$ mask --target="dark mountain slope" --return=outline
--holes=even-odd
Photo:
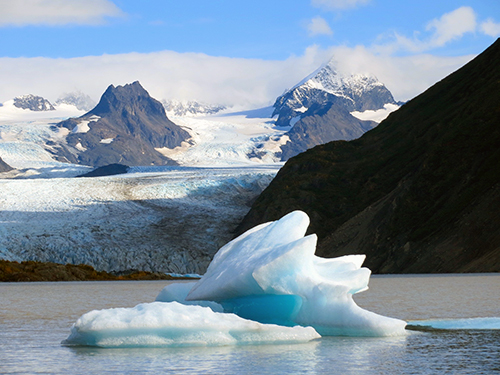
[[[7,172],[9,171],[14,169],[6,163],[0,158],[0,173],[3,172]]]
[[[500,38],[493,45],[471,62],[406,104],[375,128],[356,140],[348,142],[338,141],[316,147],[289,160],[270,185],[258,199],[240,226],[240,231],[262,222],[274,220],[295,209],[303,209],[311,218],[310,231],[319,234],[318,254],[322,256],[336,256],[348,253],[367,253],[366,265],[375,272],[392,273],[421,272],[500,272],[500,133]]]
[[[169,120],[161,103],[151,97],[147,91],[137,82],[123,86],[109,86],[94,109],[79,118],[63,121],[57,125],[71,130],[66,139],[68,145],[57,151],[58,160],[88,165],[97,166],[119,163],[132,166],[139,165],[162,165],[175,163],[158,152],[154,148],[174,148],[190,137],[189,133]]]
[[[287,132],[289,141],[281,147],[282,153],[280,159],[284,161],[315,146],[337,140],[349,140],[358,138],[363,134],[377,125],[377,123],[370,121],[363,121],[358,119],[351,115],[344,105],[340,104],[336,101],[321,105],[317,103],[311,106],[302,119],[295,124],[291,130]]]

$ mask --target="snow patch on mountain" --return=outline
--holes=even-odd
[[[353,116],[361,120],[366,121],[373,121],[379,123],[385,119],[391,113],[395,111],[401,107],[396,104],[386,103],[383,108],[376,110],[367,110],[362,112],[356,111],[350,112]]]

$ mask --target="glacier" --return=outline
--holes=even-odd
[[[309,222],[308,215],[301,211],[295,211],[276,221],[258,225],[222,247],[215,255],[206,272],[198,282],[169,284],[160,292],[155,302],[138,305],[132,308],[97,310],[84,314],[72,327],[70,336],[64,341],[63,345],[81,345],[106,347],[224,345],[304,342],[323,336],[370,336],[375,337],[405,335],[406,321],[383,316],[365,310],[356,305],[351,296],[368,288],[370,270],[361,266],[364,260],[364,255],[352,255],[329,259],[320,258],[314,255],[317,239],[315,235],[305,235]]]

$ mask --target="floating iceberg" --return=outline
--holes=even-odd
[[[197,282],[170,284],[161,291],[154,303],[138,305],[134,308],[92,311],[80,317],[73,327],[71,335],[63,343],[67,345],[92,345],[108,347],[126,346],[166,346],[211,345],[302,342],[326,335],[369,336],[392,336],[405,334],[406,322],[366,311],[355,304],[353,294],[366,290],[371,272],[362,266],[365,255],[353,255],[330,259],[321,258],[314,255],[317,241],[316,235],[304,236],[309,224],[309,217],[301,211],[295,211],[276,221],[263,224],[251,229],[227,244],[218,251],[204,276]]]
[[[211,301],[219,303],[226,312],[233,312],[245,318],[262,322],[291,326],[295,325],[312,326],[322,335],[375,336],[388,336],[405,334],[406,321],[385,317],[365,310],[355,304],[351,295],[367,289],[371,270],[360,267],[365,259],[365,255],[353,255],[330,259],[326,259],[315,256],[317,238],[314,234],[304,237],[309,223],[309,217],[302,211],[295,211],[276,221],[263,224],[251,229],[226,245],[218,251],[201,280],[193,286],[186,297],[186,301]]]
[[[304,342],[320,337],[318,333],[311,327],[285,327],[274,325],[266,325],[256,322],[243,319],[233,314],[216,313],[207,307],[183,305],[175,302],[169,303],[156,302],[140,304],[133,308],[120,308],[92,311],[81,316],[73,326],[70,336],[63,341],[63,345],[73,346],[124,347],[150,347],[210,346],[225,345],[254,344],[274,344]]]

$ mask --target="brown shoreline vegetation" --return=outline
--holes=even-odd
[[[155,272],[137,271],[135,270],[119,274],[114,274],[103,271],[96,271],[92,266],[81,264],[77,265],[67,264],[66,265],[49,262],[23,261],[19,263],[14,261],[0,260],[0,282],[16,282],[39,281],[102,281],[135,280],[170,280],[189,279],[181,277],[174,277],[163,273]]]

